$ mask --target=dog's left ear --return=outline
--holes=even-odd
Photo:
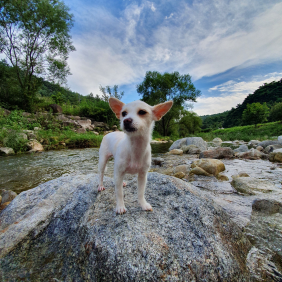
[[[112,110],[115,114],[118,119],[120,119],[120,115],[122,108],[124,105],[124,103],[119,100],[115,98],[111,97],[110,99],[109,97],[109,104]]]
[[[162,103],[154,106],[153,108],[153,112],[154,120],[158,121],[159,120],[170,110],[173,104],[173,101],[167,101],[169,102]]]

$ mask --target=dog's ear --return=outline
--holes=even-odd
[[[120,119],[120,115],[122,108],[124,105],[124,103],[119,100],[115,98],[111,97],[110,99],[109,97],[109,104],[112,110],[115,114],[118,119]]]
[[[170,110],[173,104],[173,101],[169,101],[167,102],[155,105],[153,108],[153,112],[154,120],[158,121],[159,120]]]

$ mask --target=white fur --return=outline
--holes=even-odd
[[[108,160],[112,155],[114,158],[114,172],[116,203],[116,213],[122,214],[126,212],[123,194],[123,178],[126,173],[133,174],[138,174],[138,201],[143,210],[152,210],[151,205],[145,200],[144,196],[147,178],[147,173],[151,163],[151,149],[150,144],[151,136],[154,125],[154,121],[159,119],[173,106],[171,101],[153,107],[141,101],[135,101],[125,105],[120,101],[114,98],[110,98],[109,102],[112,109],[120,120],[120,127],[125,132],[113,132],[108,134],[103,138],[99,152],[99,184],[98,191],[104,190],[103,181],[104,171]],[[132,132],[128,132],[124,123],[125,119],[131,119],[130,127],[136,130]],[[141,110],[146,111],[145,115],[137,114]],[[122,116],[122,111],[127,113],[125,117]]]

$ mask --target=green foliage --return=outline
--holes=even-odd
[[[156,71],[152,72],[148,71],[145,76],[144,80],[141,84],[137,85],[137,92],[142,96],[142,100],[150,105],[154,105],[168,101],[172,99],[174,103],[171,109],[160,121],[156,122],[155,128],[157,131],[165,136],[169,134],[170,127],[174,124],[175,120],[180,120],[181,111],[184,111],[186,101],[196,101],[196,97],[200,96],[200,91],[196,89],[191,80],[191,76],[187,74],[188,75],[180,75],[179,72],[167,73],[162,74]]]
[[[12,148],[13,149],[15,153],[19,153],[27,151],[27,144],[28,140],[24,139],[21,134],[17,131],[12,130],[12,131],[6,133],[6,137],[1,140],[3,144],[3,146]]]
[[[218,137],[225,141],[243,140],[247,142],[251,140],[265,140],[270,139],[274,136],[278,136],[282,135],[282,124],[277,122],[272,122],[270,123],[260,124],[256,127],[252,126],[252,125],[232,127],[233,128],[219,129],[206,133],[202,132],[189,136],[194,136],[201,137],[207,141],[211,141],[215,138]]]
[[[282,123],[282,102],[276,104],[271,108],[270,113],[270,117],[269,117],[271,121],[281,121]]]
[[[117,99],[121,100],[121,99],[124,95],[124,91],[123,91],[119,93],[118,90],[118,85],[114,85],[113,89],[112,90],[110,86],[102,87],[100,84],[100,88],[99,88],[102,93],[102,95],[101,99],[106,102],[108,102],[108,99],[111,97],[117,98]],[[93,93],[92,96],[93,98]]]
[[[254,124],[256,127],[258,123],[261,123],[267,121],[267,118],[269,114],[269,109],[266,104],[266,103],[261,104],[259,103],[254,103],[250,104],[247,104],[247,108],[243,111],[242,120],[245,124]]]
[[[189,134],[193,134],[200,131],[202,124],[202,120],[196,113],[187,111],[183,111],[183,115],[185,115],[180,119],[179,124],[179,133],[181,137],[184,137],[188,135]]]
[[[243,124],[242,123],[242,117],[243,111],[247,108],[247,104],[257,103],[266,103],[268,107],[272,107],[275,103],[282,102],[282,79],[279,81],[274,81],[270,83],[264,83],[264,85],[260,86],[253,94],[249,94],[245,99],[242,104],[238,104],[236,107],[231,109],[228,114],[224,120],[223,126],[224,128],[228,127],[232,127]]]
[[[36,92],[39,88],[42,82],[42,76],[50,80],[58,82],[66,82],[66,77],[70,72],[67,63],[68,53],[75,50],[69,33],[73,23],[73,17],[64,3],[58,0],[10,0],[8,1],[2,1],[0,5],[0,34],[1,50],[12,65],[16,74],[17,84],[21,91],[22,99],[25,101],[22,107],[28,110],[32,109],[34,103],[36,103]]]
[[[57,93],[52,95],[51,97],[55,103],[55,104],[59,104],[60,106],[64,101],[65,103],[66,99],[62,94],[61,92],[57,92]]]
[[[225,119],[229,113],[229,111],[224,111],[226,112],[210,115],[201,116],[202,122],[203,120],[202,126],[202,130],[209,129],[217,129],[223,127],[223,123]]]

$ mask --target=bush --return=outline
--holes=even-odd
[[[16,152],[14,153],[19,153],[27,151],[27,144],[28,140],[24,139],[20,134],[19,132],[15,131],[11,131],[4,134],[6,135],[2,140],[2,142],[5,147],[9,147],[13,149]]]

